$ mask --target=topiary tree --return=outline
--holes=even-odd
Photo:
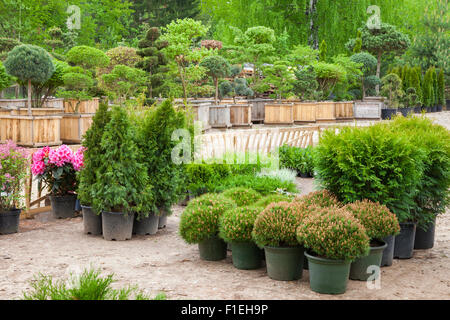
[[[63,31],[58,27],[53,27],[48,30],[48,33],[50,37],[50,39],[46,39],[44,40],[45,44],[51,48],[52,50],[52,55],[55,51],[55,49],[60,48],[64,46],[64,42],[62,40]]]
[[[342,81],[346,78],[346,71],[340,66],[336,64],[332,64],[324,62],[318,62],[313,65],[316,76],[316,79],[319,85],[319,90],[322,94],[322,99],[327,99],[337,84]]]
[[[263,81],[263,90],[268,91],[273,85],[275,94],[275,99],[279,99],[286,98],[289,93],[291,92],[294,86],[295,78],[293,73],[290,69],[289,62],[281,60],[274,62],[274,64],[263,67],[263,71],[265,78]]]
[[[102,51],[98,49],[92,47],[86,46],[77,46],[70,49],[67,53],[67,57],[66,61],[73,66],[79,66],[94,73],[96,67],[97,68],[107,67],[110,60],[108,56]]]
[[[200,63],[200,66],[204,67],[208,76],[212,77],[215,87],[215,100],[216,104],[218,103],[219,91],[219,79],[229,76],[231,72],[231,67],[227,60],[221,56],[217,55],[213,55],[204,58]]]
[[[357,63],[362,64],[362,69],[363,75],[359,78],[361,79],[362,95],[363,100],[366,96],[367,89],[366,84],[368,85],[374,80],[373,76],[375,76],[376,69],[377,65],[377,60],[374,56],[370,54],[365,52],[360,52],[362,53],[357,53],[351,56],[351,60]]]
[[[14,48],[8,55],[8,57],[4,63],[5,68],[8,74],[16,77],[20,80],[28,83],[28,114],[31,115],[32,100],[32,83],[44,83],[51,77],[55,69],[51,57],[43,48],[32,45],[21,45]]]
[[[89,93],[90,89],[94,86],[94,80],[89,72],[80,67],[70,67],[70,66],[65,69],[62,79],[65,87],[57,92],[57,96],[65,99],[68,104],[70,109],[73,113],[77,113],[79,106],[82,101],[88,100],[92,98],[91,94]]]
[[[15,47],[20,45],[22,43],[21,42],[17,40],[12,38],[0,37],[0,61],[2,61],[6,60],[9,51],[10,51]]]
[[[404,91],[402,89],[402,83],[400,78],[395,74],[389,74],[384,77],[381,80],[382,85],[382,89],[381,94],[388,98],[388,104],[390,108],[395,109],[402,107],[402,99],[404,95]]]
[[[33,88],[32,92],[36,107],[42,107],[47,99],[55,94],[58,88],[64,85],[64,80],[63,78],[65,74],[68,67],[67,63],[56,60],[53,60],[53,65],[54,63],[55,70],[51,77],[46,82],[42,83],[32,82],[32,88]]]
[[[407,50],[411,43],[409,37],[398,30],[395,26],[385,23],[381,23],[380,28],[370,29],[366,24],[360,29],[362,42],[362,50],[367,51],[377,58],[377,65],[376,74],[380,79],[381,71],[381,63],[383,55],[388,53],[401,54]],[[355,39],[351,39],[346,45],[349,50],[353,51],[355,44]],[[379,86],[376,87],[377,95],[379,92]]]

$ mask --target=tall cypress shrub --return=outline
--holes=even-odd
[[[443,68],[442,70],[441,68],[439,73],[438,80],[438,104],[439,106],[443,106],[446,104],[445,95],[445,80]]]

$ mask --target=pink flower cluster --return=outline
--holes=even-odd
[[[83,168],[84,164],[84,148],[80,148],[75,154],[67,145],[63,145],[56,149],[50,149],[49,147],[45,147],[37,151],[33,154],[32,159],[33,160],[31,169],[34,176],[45,174],[44,173],[47,166],[51,166],[62,167],[66,165],[72,165],[75,171],[79,171]]]

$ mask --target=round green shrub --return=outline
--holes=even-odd
[[[213,206],[226,202],[230,202],[234,204],[234,206],[236,206],[235,202],[232,200],[225,197],[221,194],[213,193],[208,193],[194,199],[189,202],[187,207],[211,206]]]
[[[229,210],[222,215],[219,220],[219,236],[227,242],[252,242],[252,233],[255,221],[258,215],[261,213],[262,209],[257,207],[240,207]]]
[[[265,208],[269,205],[273,203],[282,202],[290,202],[292,201],[292,197],[286,195],[280,194],[274,194],[263,197],[254,204],[255,207],[260,207]]]
[[[300,202],[305,204],[309,206],[313,206],[326,207],[335,206],[339,207],[343,205],[339,202],[339,201],[335,195],[326,190],[322,190],[322,191],[313,192],[308,194],[304,196],[298,197],[294,200],[297,202]]]
[[[219,218],[227,211],[236,207],[235,203],[228,199],[222,199],[209,206],[208,205],[196,206],[192,205],[187,207],[181,216],[179,230],[181,236],[187,243],[192,244],[199,243],[204,240],[214,237],[219,234]]]
[[[333,207],[328,208],[322,208],[304,219],[303,223],[299,225],[296,231],[298,242],[311,250],[317,255],[328,259],[353,261],[357,258],[368,254],[370,247],[370,240],[362,224],[349,212],[341,208]]]
[[[225,191],[223,192],[223,196],[227,198],[231,199],[236,202],[236,203],[239,207],[243,206],[247,206],[254,205],[257,201],[261,199],[261,195],[256,191],[252,189],[248,188],[240,187],[236,187],[238,188],[233,188]]]
[[[296,230],[303,218],[303,211],[299,210],[296,204],[285,202],[284,202],[270,204],[257,218],[252,233],[252,238],[259,247],[270,246],[275,247],[298,246],[298,242],[296,238]]]
[[[350,212],[351,212],[356,219],[358,219],[365,228],[367,234],[370,239],[382,239],[388,236],[400,234],[400,226],[397,217],[385,206],[368,200],[363,200],[348,204],[343,208]]]

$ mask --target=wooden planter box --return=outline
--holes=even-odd
[[[336,119],[339,120],[350,120],[354,119],[354,103],[352,102],[335,102],[336,114]]]
[[[237,104],[235,105],[230,105],[230,121],[233,127],[244,127],[246,126],[251,127],[252,125],[252,115],[251,111],[252,109],[250,105],[248,104]]]
[[[83,137],[87,130],[91,127],[93,120],[94,114],[83,114],[77,113],[71,114],[65,113],[62,117],[61,121],[61,125],[60,136],[63,143],[81,143]]]
[[[317,102],[316,113],[316,122],[335,122],[336,120],[336,111],[335,102],[329,101],[331,102],[326,101],[328,102]]]
[[[92,113],[96,113],[99,107],[99,103],[100,99],[98,98],[94,98],[91,100],[81,101],[79,105],[78,106],[78,113],[84,114],[85,113],[89,114]],[[64,101],[64,112],[67,113],[72,114],[76,111],[71,108],[75,108],[77,103],[77,100],[68,100]]]
[[[211,104],[209,103],[202,103],[200,104],[192,105],[193,110],[194,114],[194,120],[202,122],[202,130],[207,130],[211,128],[211,127],[209,123],[210,111]]]
[[[265,104],[268,103],[274,103],[274,99],[251,99],[253,100],[248,100],[248,103],[251,104],[252,114],[252,121],[253,123],[258,122],[263,122],[265,119]]]
[[[27,108],[28,104],[27,103],[28,99],[0,99],[0,108],[4,107],[7,108],[13,109],[20,108]],[[64,99],[49,99],[44,103],[44,108],[50,108],[63,109],[64,105]],[[33,108],[33,110],[36,110],[40,108],[38,108]]]
[[[300,103],[294,103],[293,107],[294,109],[294,121],[297,123],[312,123],[316,122],[316,111],[317,103],[315,102],[302,102]]]
[[[287,124],[289,125],[294,123],[293,110],[293,104],[265,104],[265,119],[264,124]]]
[[[212,105],[210,106],[209,119],[209,123],[212,128],[227,128],[231,127],[231,122],[230,107],[227,105]]]
[[[381,118],[381,111],[384,107],[384,102],[378,101],[356,101],[354,104],[354,118],[358,120],[380,120]]]

